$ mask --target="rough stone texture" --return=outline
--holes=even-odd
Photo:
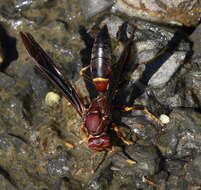
[[[174,110],[170,115],[170,123],[166,126],[165,130],[164,128],[165,133],[159,137],[158,142],[158,147],[163,156],[168,158],[172,157],[180,159],[193,155],[194,152],[200,153],[201,149],[200,148],[200,142],[201,144],[200,137],[201,132],[200,125],[201,120],[200,117],[200,113],[194,111],[190,109],[185,109],[187,110]]]
[[[116,3],[113,8],[116,10],[121,11],[125,13],[130,16],[138,17],[151,21],[165,22],[170,23],[183,24],[187,26],[189,26],[197,24],[201,15],[200,16],[200,11],[201,7],[200,2],[197,0],[190,1],[180,0],[173,1],[173,0],[169,1],[163,0],[142,0],[144,1],[138,0],[117,0]]]
[[[1,48],[0,55],[5,57],[0,69],[0,190],[67,190],[94,189],[121,190],[186,189],[201,189],[200,181],[201,177],[200,166],[201,145],[200,136],[201,117],[200,113],[201,97],[200,75],[201,67],[201,57],[199,53],[199,32],[193,36],[197,54],[191,57],[191,44],[187,38],[190,30],[184,30],[180,33],[172,28],[127,17],[119,12],[115,12],[115,7],[121,1],[117,1],[111,10],[108,9],[114,1],[103,1],[104,6],[96,6],[97,1],[93,1],[93,6],[99,9],[90,9],[86,1],[81,3],[77,0],[52,1],[48,0],[31,1],[24,0],[8,1],[0,1],[0,40]],[[82,121],[76,111],[55,87],[33,68],[34,62],[27,53],[19,36],[19,31],[31,32],[34,37],[49,54],[63,74],[73,85],[86,104],[97,94],[91,84],[87,85],[78,74],[80,69],[89,63],[93,38],[101,25],[107,24],[112,41],[114,63],[119,57],[126,42],[126,37],[117,35],[120,25],[128,20],[128,27],[125,32],[129,36],[135,29],[131,60],[122,76],[114,104],[113,120],[117,123],[126,139],[133,141],[132,145],[128,146],[121,141],[113,131],[109,131],[114,145],[114,152],[97,152],[95,156],[93,151],[89,150],[86,143],[79,143],[83,138],[80,128]],[[186,2],[180,1],[169,1],[165,12],[161,12],[160,22],[168,21],[176,21],[188,25],[194,25],[200,16],[192,14],[194,10],[200,6],[192,7],[197,1]],[[126,105],[146,105],[148,110],[157,116],[164,114],[170,117],[170,122],[163,127],[152,117],[144,111],[132,110],[128,112],[116,109]],[[48,92],[55,92],[62,98],[55,106],[50,106],[45,103],[45,96]],[[151,2],[158,12],[159,7],[166,7],[159,1],[148,1],[142,1],[148,9]],[[189,14],[185,11],[181,20],[180,6],[182,9],[188,5]],[[149,61],[149,64],[144,65],[139,63]],[[172,15],[173,11],[176,15],[174,19]],[[131,11],[128,6],[127,11]]]
[[[84,13],[87,19],[88,18],[93,17],[95,15],[102,12],[107,9],[111,7],[114,2],[112,1],[114,0],[102,0],[101,2],[96,0],[85,0],[81,3],[84,5],[82,5],[84,12]]]

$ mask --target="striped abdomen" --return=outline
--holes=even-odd
[[[105,24],[101,29],[96,38],[95,39],[95,40],[92,51],[90,67],[91,67],[92,80],[96,88],[99,92],[105,92],[107,89],[109,82],[109,75],[111,72],[111,53],[112,55],[111,47],[111,43],[110,38],[108,32],[107,26]]]

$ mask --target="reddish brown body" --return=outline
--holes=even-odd
[[[108,134],[108,129],[112,126],[111,113],[111,100],[113,96],[117,86],[119,82],[121,71],[128,57],[131,43],[128,44],[121,56],[119,62],[119,66],[117,74],[115,77],[115,82],[116,83],[112,84],[110,79],[112,69],[111,66],[111,53],[112,55],[110,38],[108,32],[107,26],[105,24],[101,29],[97,36],[96,36],[92,51],[90,67],[92,81],[99,92],[99,96],[92,101],[88,108],[85,106],[73,87],[72,86],[69,81],[65,80],[63,76],[51,59],[46,53],[34,39],[31,34],[27,33],[21,33],[22,40],[28,52],[36,61],[36,66],[55,86],[59,88],[64,95],[68,100],[74,107],[83,119],[84,125],[84,131],[88,137],[88,148],[96,150],[109,150],[111,146],[111,142],[110,138]]]
[[[111,112],[110,107],[107,103],[106,98],[106,96],[102,94],[100,94],[96,99],[92,101],[89,107],[86,112],[86,116],[84,118],[84,126],[86,127],[88,134],[92,136],[93,137],[89,138],[88,145],[90,149],[100,150],[101,149],[106,149],[108,150],[111,145],[109,135],[107,134],[108,126],[110,125],[111,121]]]

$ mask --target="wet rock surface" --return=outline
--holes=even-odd
[[[85,0],[81,3],[77,0],[66,1],[33,0],[19,0],[0,3],[0,42],[1,46],[0,53],[0,96],[0,190],[8,190],[78,190],[82,189],[87,190],[120,190],[187,189],[192,190],[201,189],[201,113],[200,109],[201,101],[201,75],[200,32],[200,26],[196,25],[200,16],[200,5],[198,1],[187,2],[183,1],[170,1],[166,6],[164,1],[144,1],[140,4],[130,6],[133,1],[126,0],[116,1],[105,0],[101,2]],[[114,144],[114,150],[107,153],[90,151],[86,143],[79,143],[83,138],[81,127],[82,121],[76,111],[57,89],[34,68],[34,61],[29,57],[19,36],[19,31],[30,32],[53,59],[66,78],[71,81],[76,90],[86,104],[97,94],[91,84],[87,84],[78,74],[80,69],[89,64],[93,39],[100,26],[107,24],[112,42],[114,64],[120,56],[123,48],[128,39],[124,36],[119,36],[119,29],[124,22],[128,22],[128,26],[124,32],[129,36],[133,30],[135,31],[130,62],[126,68],[116,98],[113,103],[114,107],[141,105],[147,106],[148,110],[159,118],[164,113],[170,121],[164,126],[150,114],[145,114],[147,109],[125,111],[115,110],[113,116],[114,122],[120,126],[120,130],[127,139],[134,143],[126,146],[111,130],[110,134]],[[145,17],[139,15],[150,8],[156,15],[151,15],[145,22]],[[165,25],[165,23],[173,23],[173,20],[188,27],[194,24],[195,28],[188,28],[175,25]],[[139,18],[131,17],[133,10],[137,10],[135,6],[140,6],[139,11],[134,11]],[[150,20],[158,21],[163,24],[150,23]],[[189,41],[189,34],[194,31],[191,35]]]
[[[163,156],[167,157],[184,158],[188,157],[189,155],[193,155],[194,151],[198,153],[200,152],[200,138],[199,140],[200,134],[200,114],[190,109],[186,109],[188,110],[176,110],[172,111],[170,115],[171,121],[166,127],[168,128],[164,129],[165,133],[160,136],[158,140],[158,147]],[[166,141],[162,140],[166,138]],[[165,144],[162,143],[165,142]]]
[[[130,0],[117,0],[116,4],[114,6],[114,10],[121,11],[131,16],[139,17],[147,20],[161,22],[172,23],[183,24],[187,26],[191,26],[197,24],[199,21],[200,15],[199,10],[200,12],[200,2],[196,0],[194,1],[177,0],[173,1],[173,0],[168,1],[162,0],[146,0],[142,1],[138,0],[134,1]]]

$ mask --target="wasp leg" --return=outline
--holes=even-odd
[[[147,184],[151,185],[155,187],[160,187],[160,184],[158,184],[152,180],[147,178],[143,177],[143,182]]]
[[[79,144],[86,143],[88,140],[88,136],[84,137],[81,141],[80,139]]]
[[[108,154],[108,151],[104,151],[103,159],[96,165],[96,168],[95,166],[95,159],[99,153],[102,153],[98,151],[97,151],[93,153],[90,158],[92,169],[92,171],[90,172],[95,173],[103,163],[105,160]]]
[[[134,165],[132,164],[137,164],[137,162],[133,160],[129,159],[126,159],[126,162],[129,164]]]
[[[63,143],[65,147],[69,149],[73,149],[74,147],[74,145],[66,141],[63,142]]]
[[[113,146],[111,151],[108,152],[108,156],[112,157],[115,153],[116,154],[121,157],[122,157],[123,160],[130,165],[133,165],[138,163],[130,157],[127,156],[129,155],[122,154],[118,152],[120,150],[115,150],[115,147]]]
[[[81,144],[85,142],[88,142],[89,136],[85,128],[84,123],[81,127],[81,129],[83,133],[82,137],[83,135],[84,137],[80,142],[79,140],[79,144]]]
[[[118,138],[119,137],[125,144],[129,145],[133,144],[133,142],[125,139],[125,138],[119,129],[118,126],[117,126],[114,124],[112,124],[112,128],[116,133]]]
[[[123,107],[124,112],[125,111],[138,110],[139,110],[144,112],[147,116],[151,118],[158,123],[160,124],[158,125],[164,126],[164,124],[159,120],[161,119],[159,119],[154,115],[150,112],[148,110],[145,106],[141,105],[139,106],[130,106],[132,107],[128,106]]]
[[[92,172],[92,174],[95,173],[96,169],[94,169],[95,157],[97,156],[97,152],[95,152],[91,155],[90,160],[92,168],[91,174]]]
[[[117,153],[118,155],[118,149],[117,151],[113,145],[109,151],[109,149],[104,151],[104,154],[102,159],[96,167],[96,169],[94,164],[95,162],[95,157],[100,153],[102,153],[98,151],[94,152],[90,159],[91,161],[91,163],[93,167],[92,173],[95,173],[100,167],[104,162],[105,161],[109,159],[109,157],[113,157],[112,156]],[[128,158],[124,155],[123,157],[125,161],[126,162],[131,165],[133,165],[137,163],[136,161],[129,158]],[[108,159],[105,158],[107,158],[108,156]]]
[[[90,68],[90,65],[89,65],[85,67],[80,70],[80,74],[81,76],[85,75],[85,71]]]
[[[80,75],[81,76],[85,78],[87,80],[91,82],[91,78],[85,73],[89,68],[90,70],[90,65],[87,66],[81,69],[79,73]]]

